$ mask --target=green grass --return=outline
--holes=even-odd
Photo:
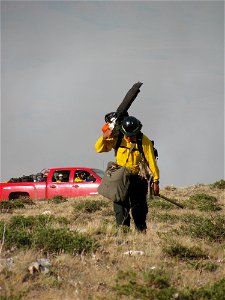
[[[170,256],[171,257],[175,257],[181,260],[189,260],[202,259],[206,259],[208,258],[208,254],[204,253],[204,252],[201,248],[197,246],[189,247],[183,245],[175,241],[174,242],[174,243],[170,245],[167,245],[162,248],[163,252]]]
[[[117,294],[118,298],[126,297],[125,299],[159,300],[168,300],[172,299],[185,300],[220,300],[224,299],[225,291],[225,280],[223,279],[218,281],[213,284],[206,285],[198,289],[185,289],[181,290],[173,286],[166,271],[162,269],[156,269],[154,270],[148,270],[140,274],[132,270],[124,271],[119,271],[115,280],[115,284],[112,288]]]
[[[97,250],[97,244],[95,240],[90,236],[71,231],[67,228],[52,228],[57,222],[59,226],[62,225],[66,225],[70,222],[65,218],[58,218],[51,216],[39,215],[34,217],[32,216],[29,217],[19,216],[12,217],[9,222],[5,223],[1,222],[0,225],[0,236],[3,236],[5,228],[5,236],[4,247],[7,249],[11,249],[12,247],[21,248],[33,248],[41,250],[45,252],[49,252],[58,253],[62,251],[74,254],[74,253],[89,252]]]
[[[78,212],[95,213],[97,211],[103,210],[101,209],[109,206],[109,203],[105,201],[99,200],[93,201],[87,200],[85,201],[84,199],[84,201],[74,204],[74,208],[75,212],[80,211]]]
[[[176,206],[173,204],[165,200],[163,200],[161,199],[156,197],[152,200],[148,200],[148,205],[150,209],[153,208],[158,208],[167,210],[174,209]]]
[[[68,201],[68,199],[60,195],[55,195],[53,198],[48,200],[50,202],[55,203],[53,204],[58,204],[63,203]]]
[[[225,291],[225,279],[222,279],[210,285],[207,285],[199,289],[186,289],[188,290],[182,292],[182,294],[176,299],[181,300],[220,300],[224,299]]]
[[[224,217],[219,215],[208,218],[204,217],[200,217],[192,216],[189,215],[188,219],[190,219],[188,223],[184,225],[181,225],[180,229],[178,231],[179,234],[186,234],[196,238],[199,238],[208,240],[212,242],[221,242],[225,240],[225,226]]]
[[[155,209],[156,210],[151,210],[149,213],[149,219],[152,221],[156,222],[160,222],[173,223],[173,224],[179,221],[180,219],[180,217],[174,214],[172,214],[165,212],[161,212]]]
[[[217,211],[221,210],[221,207],[217,204],[217,200],[215,197],[208,195],[204,193],[200,193],[202,194],[197,194],[190,196],[190,198],[185,202],[185,206],[190,209],[197,209],[201,211]]]
[[[218,264],[215,263],[211,261],[205,262],[207,261],[196,261],[198,262],[194,261],[196,262],[189,262],[194,269],[197,270],[212,272],[214,272],[219,268]]]
[[[85,253],[94,252],[97,248],[97,243],[90,237],[73,231],[73,232],[65,228],[60,228],[56,229],[52,228],[42,228],[42,230],[38,230],[34,232],[32,239],[32,246],[38,249],[42,249],[46,253],[50,252],[57,253],[64,252],[73,254],[87,252]]]
[[[16,201],[12,201],[6,200],[8,201],[1,201],[0,204],[0,211],[3,213],[8,212],[6,211],[11,212],[13,211],[11,210],[18,209],[24,209],[25,207],[25,205],[20,201],[14,200]]]
[[[149,269],[141,273],[137,273],[131,270],[125,271],[118,271],[117,277],[115,281],[115,285],[112,287],[115,292],[116,290],[118,297],[126,296],[130,299],[137,299],[150,300],[157,299],[161,300],[172,299],[173,294],[176,292],[176,289],[170,286],[170,284],[168,276],[164,270],[160,269],[153,270]]]

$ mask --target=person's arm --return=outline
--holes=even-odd
[[[144,153],[149,165],[149,167],[152,173],[153,177],[153,187],[154,195],[159,195],[159,171],[155,157],[153,148],[152,144],[148,139],[148,138],[143,136],[143,149]]]
[[[103,152],[109,152],[115,145],[115,139],[111,137],[112,131],[113,130],[107,130],[107,131],[103,133],[103,134],[97,141],[95,145],[95,148],[96,152],[100,153]]]

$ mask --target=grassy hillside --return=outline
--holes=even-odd
[[[111,202],[101,196],[71,199],[57,198],[51,201],[44,200],[32,204],[28,201],[0,202],[0,299],[55,299],[151,299],[165,300],[169,299],[188,300],[210,299],[219,300],[224,299],[225,291],[225,205],[224,180],[211,185],[199,185],[181,188],[167,187],[161,190],[161,194],[171,199],[175,199],[184,206],[183,210],[170,203],[157,197],[152,200],[148,200],[149,210],[147,221],[148,229],[146,234],[136,232],[132,224],[130,229],[116,227]]]

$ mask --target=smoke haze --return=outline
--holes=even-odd
[[[1,59],[2,63],[1,82],[1,181],[8,180],[10,178],[35,173],[47,167],[86,166],[104,169],[108,160],[113,159],[113,153],[99,154],[95,152],[94,145],[101,132],[105,114],[116,109],[132,85],[138,81],[143,82],[141,91],[129,110],[129,114],[139,118],[143,125],[143,131],[149,138],[154,140],[159,153],[160,181],[162,185],[187,185],[201,183],[212,183],[224,177],[224,1],[155,1],[151,2],[73,1],[1,1]]]

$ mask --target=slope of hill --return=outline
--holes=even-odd
[[[184,210],[156,196],[153,200],[148,200],[149,208],[147,223],[148,229],[146,234],[137,233],[132,225],[130,229],[116,227],[111,202],[100,196],[72,199],[56,198],[50,201],[43,200],[32,204],[26,199],[14,202],[0,203],[0,299],[82,299],[186,299],[207,299],[222,300],[225,294],[225,245],[225,205],[224,180],[212,185],[198,185],[180,188],[170,186],[161,190],[161,194],[182,204]]]

